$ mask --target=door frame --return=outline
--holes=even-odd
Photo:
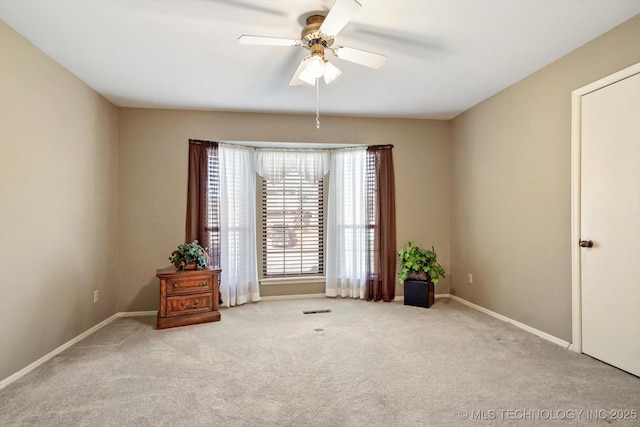
[[[640,62],[578,89],[572,91],[572,122],[571,155],[571,247],[572,269],[572,343],[569,349],[582,354],[582,291],[581,268],[581,250],[578,244],[581,237],[581,139],[582,97],[590,93],[640,73]]]

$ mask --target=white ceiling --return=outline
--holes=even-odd
[[[298,63],[307,51],[300,47],[247,46],[238,44],[237,38],[244,34],[299,39],[303,19],[312,11],[327,11],[334,4],[330,0],[0,0],[0,18],[55,60],[118,106],[266,112],[313,113],[316,107],[315,88],[307,86],[290,87],[288,83]],[[337,44],[384,54],[389,58],[381,69],[375,70],[327,57],[344,72],[335,82],[320,87],[320,109],[322,114],[449,119],[460,113],[628,19],[640,12],[640,0],[359,0],[363,7],[335,40]]]

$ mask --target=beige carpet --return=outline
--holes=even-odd
[[[223,310],[221,322],[157,331],[152,317],[118,319],[0,392],[0,425],[7,426],[306,426],[586,425],[640,426],[640,379],[588,357],[574,353],[448,299],[439,299],[431,309],[404,306],[400,303],[377,303],[349,300],[311,299],[283,301],[268,301]],[[303,315],[302,310],[331,309],[332,313]],[[611,420],[616,414],[631,419]]]

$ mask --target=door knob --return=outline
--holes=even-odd
[[[579,244],[580,247],[591,248],[593,247],[593,242],[590,240],[581,240],[580,239]]]

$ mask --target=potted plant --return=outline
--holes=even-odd
[[[417,246],[411,240],[406,248],[399,250],[398,255],[400,262],[400,271],[398,275],[401,283],[404,283],[404,304],[429,308],[434,302],[434,285],[438,283],[440,277],[445,277],[445,273],[442,267],[437,261],[437,255],[433,245],[431,249],[424,249]]]
[[[207,252],[199,244],[198,240],[192,241],[194,242],[179,245],[177,249],[173,251],[169,259],[169,260],[174,266],[180,270],[202,270],[208,267],[209,261]]]

